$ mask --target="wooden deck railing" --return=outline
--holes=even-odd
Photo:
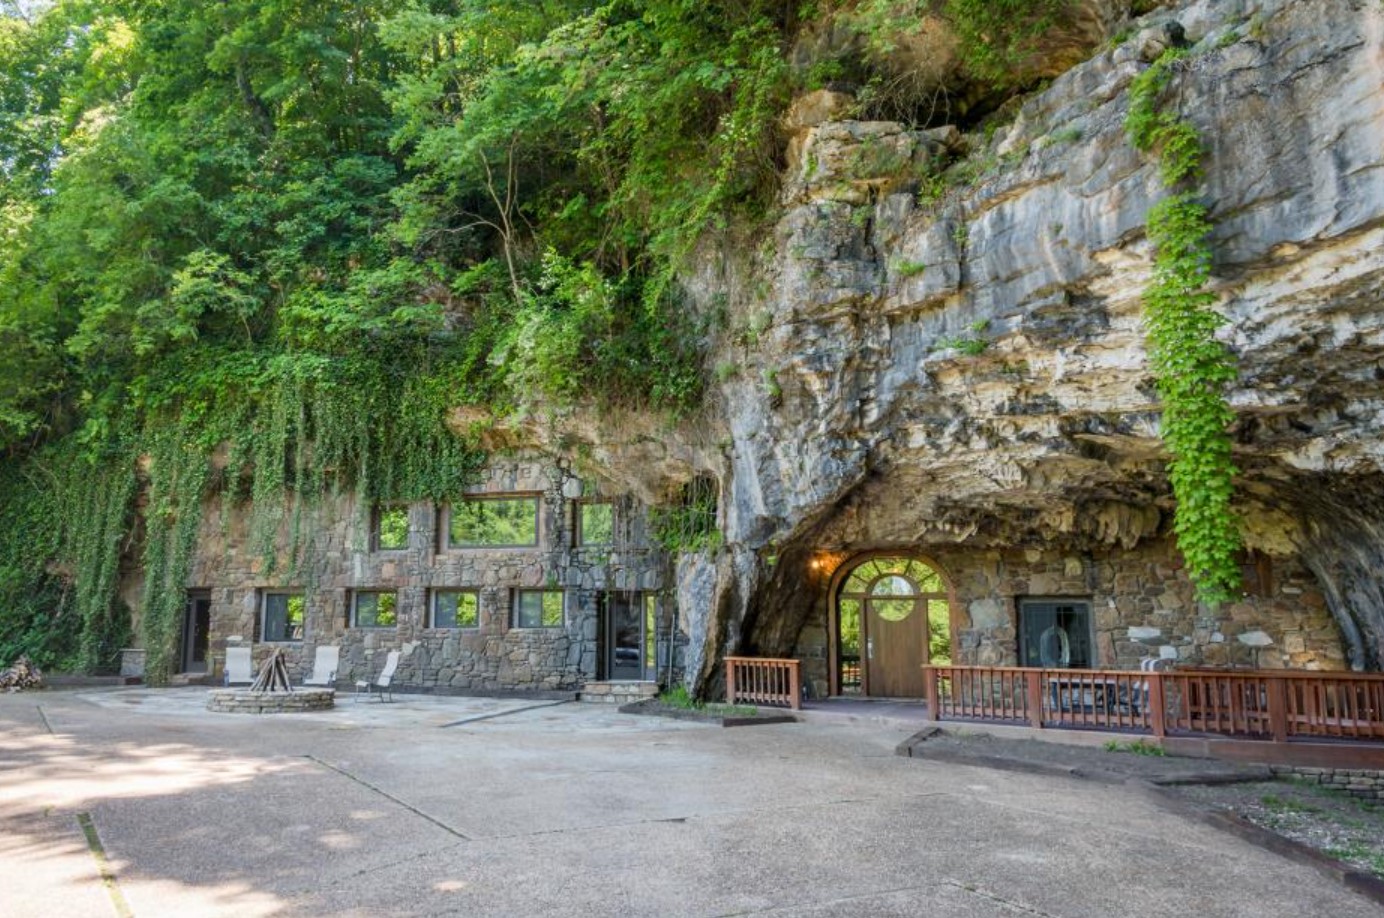
[[[926,697],[933,719],[1004,723],[1042,728],[1083,728],[1151,733],[1159,738],[1169,734],[1202,734],[1285,741],[1297,737],[1384,740],[1384,674],[1198,670],[1155,672],[990,667],[926,666]]]
[[[797,711],[801,706],[800,660],[786,659],[727,657],[725,661],[726,671],[727,703],[732,705],[740,703],[771,706],[785,706]]]

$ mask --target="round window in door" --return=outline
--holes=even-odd
[[[837,683],[839,693],[889,697],[921,697],[924,690],[922,664],[929,662],[950,664],[952,638],[948,593],[940,572],[922,560],[905,557],[869,557],[849,568],[836,595]]]

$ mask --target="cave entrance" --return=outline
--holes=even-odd
[[[921,668],[925,663],[951,663],[952,634],[950,589],[938,567],[922,558],[871,552],[853,559],[839,570],[832,584],[831,646],[831,693],[836,695],[906,698],[923,698],[925,677]]]

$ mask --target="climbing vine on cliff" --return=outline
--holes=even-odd
[[[1162,436],[1171,454],[1170,478],[1177,503],[1174,524],[1178,544],[1201,600],[1212,606],[1230,598],[1241,581],[1236,556],[1242,545],[1237,519],[1232,509],[1234,465],[1228,427],[1233,418],[1224,390],[1237,376],[1232,354],[1214,335],[1224,320],[1213,308],[1217,297],[1207,289],[1211,263],[1209,210],[1191,185],[1202,176],[1202,143],[1194,125],[1160,106],[1161,97],[1187,52],[1173,48],[1134,80],[1126,129],[1136,149],[1157,153],[1162,183],[1170,193],[1150,209],[1147,230],[1155,252],[1152,278],[1144,293],[1151,362],[1163,408]]]

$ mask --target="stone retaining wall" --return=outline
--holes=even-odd
[[[1297,766],[1275,765],[1270,768],[1276,776],[1294,777],[1329,788],[1335,789],[1359,798],[1384,801],[1384,771],[1372,770],[1322,768]]]

